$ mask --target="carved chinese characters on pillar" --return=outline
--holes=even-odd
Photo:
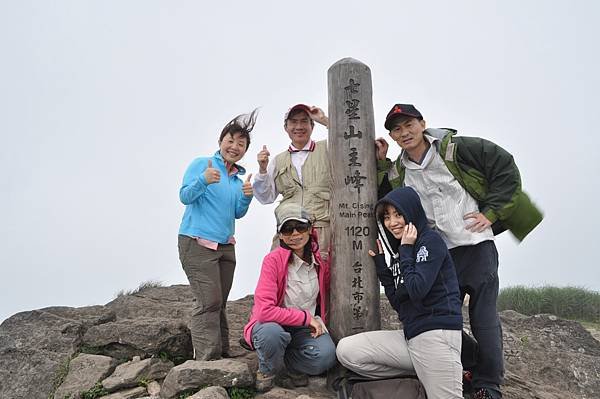
[[[350,57],[335,63],[328,71],[329,117],[328,152],[332,175],[330,203],[329,209],[332,235],[330,308],[329,329],[335,340],[357,333],[380,329],[379,295],[379,284],[368,250],[375,247],[377,232],[374,214],[377,195],[374,132],[371,74],[368,66]]]
[[[353,98],[359,91],[360,84],[354,81],[354,79],[349,79],[349,84],[344,89],[346,98],[345,103],[346,108],[344,113],[348,116],[349,124],[348,131],[344,132],[344,140],[350,140],[354,139],[361,140],[364,134],[353,125],[354,121],[360,119],[359,112],[360,110],[359,105],[361,100]],[[354,171],[352,175],[345,177],[345,184],[355,189],[356,189],[359,194],[362,186],[364,186],[363,182],[367,177],[362,174],[359,168],[362,164],[357,162],[359,154],[356,147],[351,147],[351,151],[348,155],[350,161],[349,166],[358,167]]]
[[[344,140],[350,141],[350,151],[348,155],[348,163],[350,174],[345,177],[344,184],[359,194],[367,178],[361,169],[360,155],[359,151],[362,147],[358,141],[363,139],[363,133],[357,124],[360,120],[360,102],[358,98],[360,84],[353,79],[349,79],[348,84],[344,89],[345,93],[344,106],[349,128],[343,134]],[[351,286],[352,330],[361,330],[364,326],[363,320],[365,315],[364,302],[365,297],[363,275],[362,276],[363,265],[357,261],[352,266]],[[362,239],[370,234],[369,227],[357,225],[345,227],[348,238],[352,240],[352,250],[357,251],[364,251]],[[340,212],[340,217],[344,212],[345,216],[355,219],[361,219],[357,216],[367,216],[362,212],[364,208],[357,203],[353,203],[350,209]]]
[[[356,262],[353,266],[354,276],[352,283],[352,296],[353,302],[352,306],[353,318],[355,320],[359,320],[363,318],[363,309],[362,304],[364,297],[364,293],[361,274],[362,270],[362,265],[360,262]]]
[[[362,166],[362,164],[358,162],[358,152],[356,148],[357,147],[354,147],[350,148],[351,151],[349,155],[350,161],[351,162],[347,165],[350,166],[354,166],[358,167]]]

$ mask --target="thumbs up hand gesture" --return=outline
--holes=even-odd
[[[267,168],[270,154],[266,146],[267,145],[263,145],[262,150],[258,153],[257,158],[257,159],[259,166],[259,173],[263,174],[267,172]]]
[[[207,168],[205,169],[204,176],[207,184],[219,183],[220,179],[220,171],[217,169],[212,167],[212,160],[209,159]]]
[[[253,194],[253,190],[252,186],[250,182],[251,180],[252,174],[249,174],[244,183],[243,182],[242,190],[243,194],[247,197],[251,197]]]

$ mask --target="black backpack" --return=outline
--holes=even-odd
[[[334,369],[330,370],[329,378],[331,378],[331,388],[337,393],[337,399],[388,399],[392,398],[407,399],[426,399],[425,389],[416,377],[403,377],[375,380],[361,376],[345,368],[338,364]]]
[[[352,389],[351,395],[352,399],[388,399],[392,398],[411,399],[427,399],[424,387],[418,379],[410,377],[404,378],[396,378],[379,380],[375,380],[355,383]]]

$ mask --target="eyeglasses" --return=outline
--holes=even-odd
[[[291,221],[287,222],[281,227],[279,232],[283,235],[288,236],[292,234],[294,230],[301,234],[306,232],[310,229],[310,224],[308,223],[297,221]]]

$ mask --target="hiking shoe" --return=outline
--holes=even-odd
[[[301,373],[295,373],[288,370],[284,370],[276,376],[275,380],[275,384],[283,388],[289,389],[293,389],[299,387],[306,387],[309,383],[309,379],[307,374]]]
[[[490,393],[486,388],[480,388],[472,395],[471,399],[494,399],[492,395]]]
[[[266,392],[272,389],[274,384],[275,375],[271,375],[260,372],[262,371],[257,371],[256,376],[256,378],[255,387],[258,392]]]
[[[301,373],[293,373],[288,371],[288,376],[294,387],[303,387],[308,386],[309,382],[309,378],[307,374]]]

